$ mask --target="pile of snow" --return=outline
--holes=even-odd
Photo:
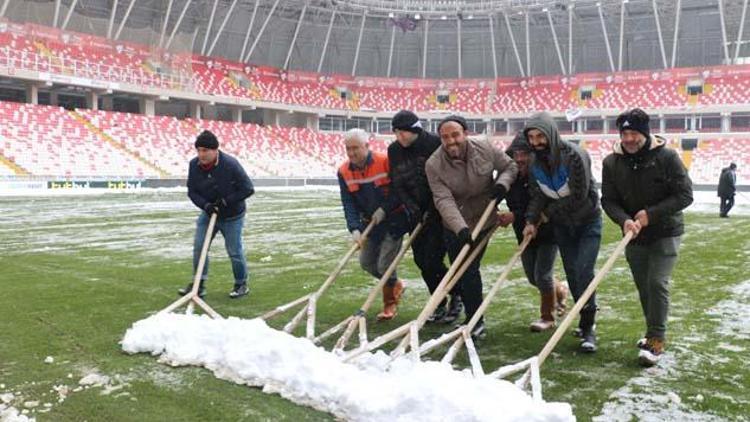
[[[34,422],[36,418],[30,418],[25,415],[21,413],[15,408],[2,403],[0,403],[0,421],[5,422]]]
[[[388,357],[381,352],[366,356],[355,365],[342,363],[339,358],[306,340],[270,328],[261,320],[243,320],[236,318],[214,320],[205,316],[169,314],[158,314],[134,324],[125,334],[121,347],[128,353],[148,352],[160,356],[160,361],[173,365],[205,366],[218,377],[240,384],[262,387],[264,392],[278,394],[297,403],[310,406],[347,420],[365,421],[456,420],[491,421],[575,421],[570,404],[536,401],[508,381],[485,378],[476,379],[467,371],[455,371],[449,365],[436,362],[413,362],[407,359],[398,360],[387,370],[382,369]]]

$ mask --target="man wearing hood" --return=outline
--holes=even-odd
[[[517,166],[504,152],[485,141],[471,139],[467,138],[467,123],[463,117],[452,115],[439,122],[438,131],[443,145],[431,155],[426,164],[426,172],[436,208],[441,215],[444,228],[444,238],[451,263],[455,260],[464,245],[472,246],[485,236],[496,222],[493,218],[488,219],[477,238],[473,240],[471,234],[490,202],[494,199],[499,203],[506,195],[517,174]],[[482,302],[482,281],[479,269],[484,248],[457,283],[465,308],[467,322],[472,318]],[[482,318],[471,332],[472,337],[482,337],[484,333],[484,322]],[[496,170],[497,178],[492,177]]]
[[[657,363],[664,351],[666,325],[669,302],[669,279],[677,259],[681,236],[684,231],[682,210],[693,202],[692,184],[685,167],[675,151],[666,147],[666,139],[650,134],[649,117],[643,110],[636,108],[623,113],[615,120],[620,133],[620,140],[603,162],[602,205],[608,216],[622,228],[623,233],[631,231],[635,237],[626,248],[626,256],[633,278],[638,290],[647,328],[645,337],[637,342],[640,363],[645,366],[651,366]]]
[[[554,280],[554,263],[556,259],[558,248],[554,241],[554,236],[551,224],[544,223],[538,228],[536,236],[525,249],[521,256],[524,271],[529,282],[539,290],[541,301],[540,307],[541,317],[530,325],[531,331],[538,332],[549,330],[555,326],[554,312],[556,308],[559,315],[564,313],[568,290],[562,283]],[[529,167],[532,151],[522,132],[518,132],[506,152],[516,163],[518,167],[518,174],[516,180],[511,186],[506,198],[506,203],[510,212],[500,214],[500,225],[505,226],[512,224],[518,243],[522,242],[525,223],[525,216],[530,200],[529,187]]]
[[[598,255],[601,239],[602,224],[598,193],[591,170],[591,161],[589,155],[576,145],[561,139],[555,122],[548,113],[540,113],[531,117],[524,130],[528,143],[534,151],[529,173],[531,198],[526,214],[526,224],[523,234],[537,236],[537,225],[541,220],[542,214],[546,215],[553,228],[555,240],[558,246],[566,275],[574,300],[578,301],[594,277],[594,268]],[[589,353],[596,352],[595,314],[597,310],[596,297],[594,293],[581,311],[578,332],[582,339],[579,350]]]
[[[447,271],[444,261],[446,255],[441,218],[435,207],[425,171],[425,164],[432,153],[442,145],[438,136],[423,129],[417,115],[407,110],[401,110],[392,118],[392,128],[397,140],[388,146],[388,157],[390,169],[391,188],[393,192],[404,205],[409,218],[409,231],[413,230],[419,221],[423,222],[423,226],[420,233],[412,242],[414,260],[430,293],[434,292]],[[461,313],[463,306],[455,288],[451,295],[450,307],[447,307],[447,300],[443,301],[429,318],[427,322],[448,323],[455,321]]]

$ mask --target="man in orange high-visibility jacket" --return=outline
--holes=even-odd
[[[363,269],[375,277],[380,279],[399,251],[403,235],[408,229],[407,217],[403,207],[394,196],[389,194],[388,159],[386,154],[370,151],[368,145],[368,133],[361,129],[352,129],[345,134],[345,142],[348,159],[338,170],[338,178],[342,203],[348,229],[352,235],[352,240],[360,245],[360,264]],[[384,310],[377,316],[380,321],[395,318],[399,301],[404,288],[404,283],[398,279],[395,270],[383,287]],[[366,239],[362,238],[362,233],[371,220],[376,225]]]

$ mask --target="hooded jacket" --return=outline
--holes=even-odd
[[[506,197],[506,203],[509,209],[514,215],[513,227],[515,235],[519,244],[523,241],[523,231],[526,222],[525,218],[527,209],[531,198],[529,187],[529,178],[528,174],[522,175],[519,169],[516,179],[511,186]],[[542,224],[538,229],[537,234],[529,245],[530,248],[542,244],[554,243],[553,232],[550,224]],[[506,150],[506,154],[513,158],[513,152],[518,150],[527,151],[530,155],[532,151],[523,132],[518,132],[511,144]]]
[[[652,135],[646,145],[637,154],[626,154],[618,140],[614,147],[614,151],[603,160],[602,195],[602,206],[609,217],[621,227],[626,220],[633,218],[638,211],[646,210],[650,224],[641,230],[633,242],[640,244],[648,244],[661,238],[678,236],[684,233],[682,210],[693,202],[692,183],[684,165],[675,151],[665,147],[666,139]]]
[[[526,137],[530,129],[538,129],[545,135],[548,141],[549,154],[546,160],[541,158],[539,153],[535,151],[529,170],[531,198],[525,218],[529,223],[536,224],[544,213],[552,223],[576,226],[592,222],[600,215],[599,196],[591,170],[591,160],[588,154],[578,146],[561,139],[555,122],[548,113],[540,113],[531,117],[523,132]]]
[[[517,166],[506,154],[486,141],[467,139],[465,160],[453,160],[442,147],[438,148],[427,161],[425,169],[436,207],[442,218],[444,226],[455,234],[464,228],[474,229],[485,209],[491,200],[495,184],[501,184],[508,190],[515,179],[517,172]],[[495,170],[498,174],[497,179],[492,178]],[[489,218],[488,222],[483,229],[491,226]]]

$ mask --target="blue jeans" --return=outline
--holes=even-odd
[[[601,215],[598,215],[595,220],[589,223],[575,226],[563,225],[554,225],[554,232],[555,240],[558,246],[565,273],[573,298],[577,302],[594,277],[594,269],[600,247],[602,228],[602,222]],[[596,313],[596,294],[594,293],[581,311],[582,319],[586,313]]]
[[[231,262],[234,278],[235,286],[245,285],[248,278],[248,274],[245,255],[242,244],[242,232],[244,220],[244,214],[227,219],[218,218],[211,236],[211,242],[218,231],[221,232],[225,241],[225,247]],[[193,249],[193,274],[196,271],[209,222],[209,215],[202,211],[196,222],[196,231]],[[204,284],[207,279],[209,260],[207,254],[201,277],[201,284]]]

